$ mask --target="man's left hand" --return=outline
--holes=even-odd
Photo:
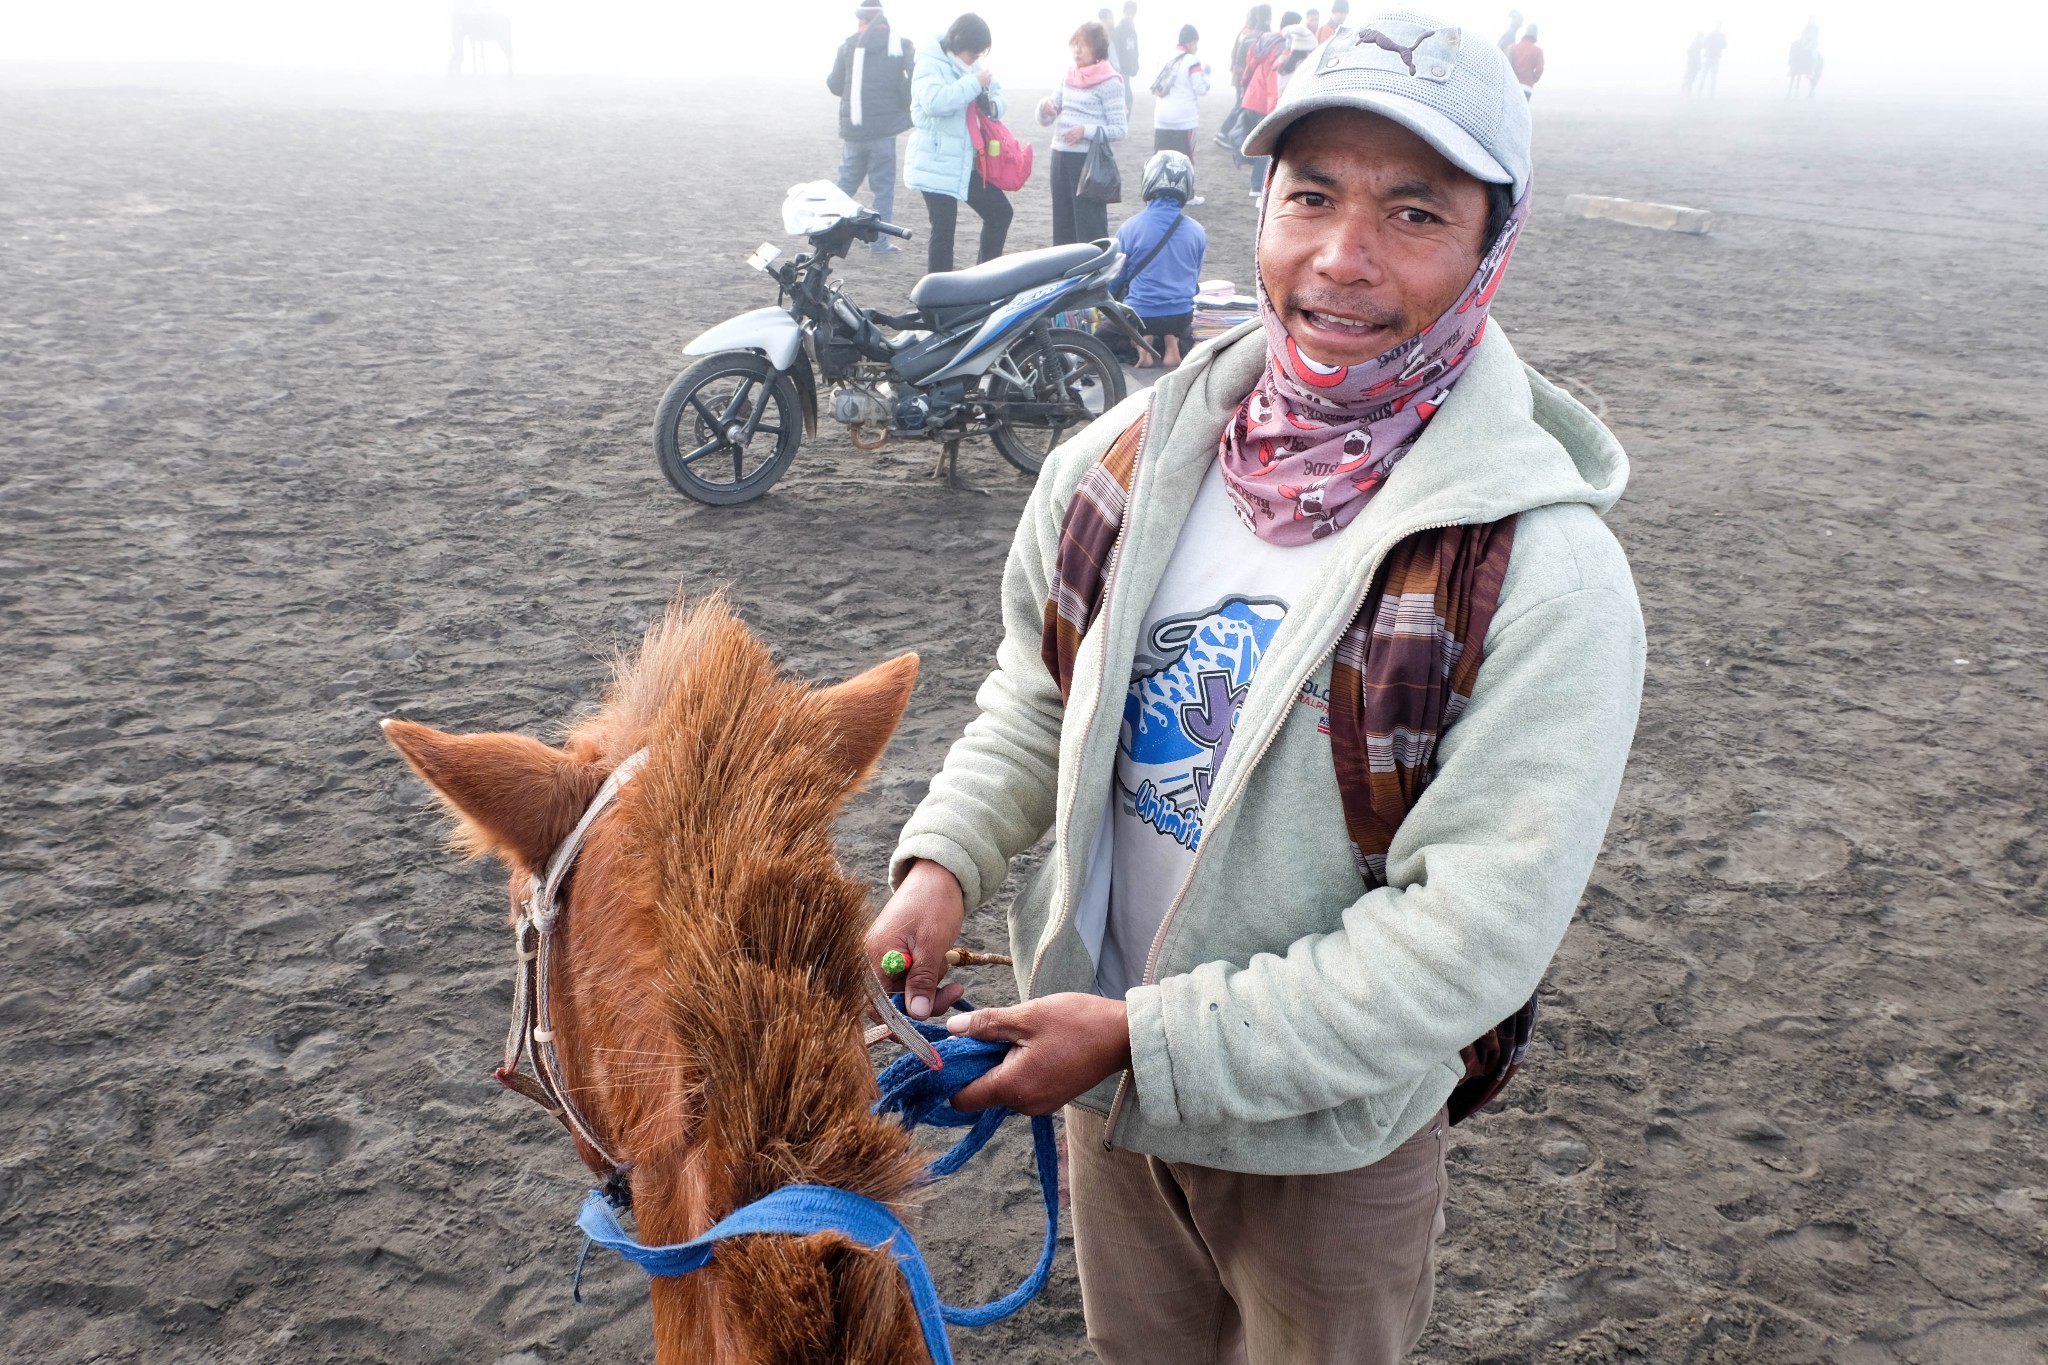
[[[1012,1007],[982,1009],[948,1018],[948,1029],[955,1034],[1015,1044],[1007,1056],[993,1071],[960,1090],[953,1098],[954,1107],[969,1112],[999,1105],[1033,1116],[1050,1114],[1131,1063],[1127,1007],[1123,1002],[1087,993],[1070,992],[1047,996]]]

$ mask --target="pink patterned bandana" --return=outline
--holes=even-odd
[[[1525,219],[1530,197],[1525,193],[1457,302],[1424,331],[1370,361],[1347,367],[1326,367],[1302,355],[1285,329],[1260,279],[1256,291],[1269,354],[1265,372],[1224,431],[1220,448],[1222,474],[1234,506],[1249,529],[1268,543],[1300,546],[1349,525],[1421,433],[1463,371],[1485,330],[1489,306]]]

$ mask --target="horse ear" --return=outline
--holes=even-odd
[[[879,665],[845,682],[821,689],[815,694],[826,709],[826,729],[832,755],[845,770],[849,788],[858,787],[871,775],[903,715],[915,682],[920,659],[910,652]]]
[[[455,736],[410,721],[388,719],[380,723],[386,738],[459,821],[454,843],[473,856],[494,853],[527,872],[537,872],[572,829],[602,781],[602,774],[565,752],[520,735],[502,732]]]

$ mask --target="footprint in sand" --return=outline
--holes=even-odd
[[[1871,1262],[1871,1255],[1853,1223],[1818,1222],[1772,1235],[1771,1244],[1774,1249],[1803,1255],[1811,1259],[1833,1264],[1868,1266]]]
[[[1721,851],[1710,853],[1703,866],[1708,873],[1721,881],[1737,884],[1807,882],[1830,876],[1847,867],[1851,846],[1848,840],[1834,830],[1803,824],[1765,812],[1757,812],[1727,838]]]
[[[232,840],[220,834],[209,833],[201,836],[199,849],[187,879],[188,886],[194,889],[212,891],[221,889],[226,883],[229,870],[233,863],[235,846]]]

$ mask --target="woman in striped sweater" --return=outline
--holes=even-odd
[[[1076,193],[1089,145],[1099,130],[1112,144],[1127,138],[1128,118],[1123,81],[1108,60],[1110,45],[1109,33],[1101,23],[1086,23],[1069,40],[1074,64],[1059,89],[1039,105],[1039,122],[1055,126],[1051,176],[1054,246],[1108,237],[1107,206],[1103,201],[1082,197]]]

